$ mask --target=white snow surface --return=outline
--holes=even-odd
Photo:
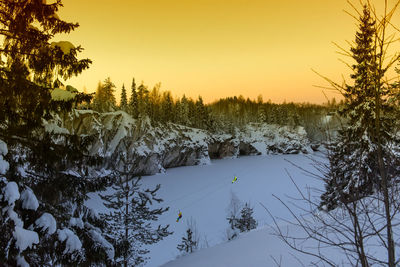
[[[66,228],[61,230],[59,228],[58,233],[58,239],[62,242],[66,241],[66,247],[63,253],[65,254],[69,253],[73,253],[73,252],[81,249],[82,248],[82,244],[78,236],[75,235],[70,229]]]
[[[13,235],[16,241],[16,246],[20,251],[21,252],[25,250],[29,247],[31,248],[33,244],[37,244],[39,243],[39,239],[38,235],[35,231],[27,230],[21,227],[17,226],[16,225]]]
[[[175,233],[161,241],[148,247],[150,259],[145,266],[159,266],[168,262],[167,266],[276,266],[271,257],[278,258],[283,257],[282,266],[299,266],[297,261],[288,253],[292,251],[271,233],[272,220],[259,203],[263,203],[275,216],[290,219],[290,213],[271,195],[274,194],[288,201],[287,195],[297,197],[296,189],[285,171],[285,167],[302,189],[307,185],[322,188],[322,183],[305,175],[288,161],[292,162],[307,169],[312,170],[311,161],[306,155],[272,155],[248,156],[232,159],[212,160],[210,165],[188,166],[168,169],[165,173],[144,177],[141,182],[144,188],[153,188],[158,184],[162,184],[157,196],[165,200],[160,204],[155,204],[153,208],[170,206],[170,210],[162,215],[153,225],[170,225],[169,230]],[[259,229],[242,235],[238,239],[226,243],[226,232],[228,225],[226,210],[230,201],[231,192],[235,193],[243,203],[249,200],[254,209],[254,217],[258,223]],[[200,247],[210,246],[210,248],[201,250],[192,254],[182,257],[176,247],[182,241],[182,237],[186,234],[187,224],[191,218],[195,221],[201,238]],[[97,193],[90,193],[90,199],[84,204],[98,212],[108,212]],[[179,211],[184,215],[180,221],[175,222]],[[312,259],[300,257],[307,265]],[[238,178],[237,182],[231,183],[234,176]]]
[[[35,195],[31,189],[30,188],[26,188],[21,194],[20,199],[21,197],[22,204],[22,208],[24,209],[33,210],[37,210],[38,206],[39,208],[39,203]]]
[[[57,224],[55,219],[51,214],[47,213],[43,213],[42,216],[35,221],[35,225],[40,228],[44,231],[47,231],[47,234],[51,235],[52,234],[56,232],[57,228]]]
[[[3,194],[4,200],[8,202],[9,205],[13,204],[14,202],[20,198],[20,194],[19,192],[18,185],[14,182],[8,182],[6,186],[3,189]]]

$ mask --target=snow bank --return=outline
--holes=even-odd
[[[33,245],[34,244],[38,244],[39,242],[39,238],[37,233],[33,231],[27,230],[21,227],[17,226],[16,225],[13,235],[16,241],[16,246],[21,252],[25,250],[29,247],[30,249]]]
[[[82,244],[78,236],[77,236],[70,230],[66,228],[62,230],[58,230],[58,239],[62,242],[66,241],[66,247],[63,253],[65,254],[80,250],[82,248]]]
[[[50,235],[55,233],[57,229],[57,224],[55,219],[52,215],[48,213],[43,213],[42,216],[35,221],[35,225],[39,228],[40,228],[44,231],[48,231],[46,232]]]

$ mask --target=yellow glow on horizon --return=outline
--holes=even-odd
[[[68,40],[86,49],[79,57],[87,57],[93,60],[92,67],[77,77],[66,82],[81,90],[85,86],[90,93],[95,91],[98,81],[110,77],[117,87],[116,96],[118,100],[123,82],[129,91],[133,76],[137,83],[143,82],[151,88],[158,82],[162,82],[161,90],[170,90],[175,97],[185,95],[195,99],[200,94],[207,103],[219,98],[241,94],[245,97],[255,98],[261,93],[264,100],[320,103],[326,101],[322,90],[312,85],[327,85],[325,81],[311,71],[313,69],[335,80],[341,80],[342,73],[347,79],[349,71],[338,59],[343,57],[337,54],[333,41],[347,48],[346,40],[352,41],[357,28],[354,20],[342,10],[352,11],[346,0],[285,0],[281,1],[259,0],[202,0],[198,1],[186,0],[155,0],[151,1],[105,0],[65,0],[59,14],[62,19],[73,22],[78,22],[81,26],[69,35],[55,38]],[[392,21],[400,25],[399,15]],[[395,1],[388,0],[390,6]],[[336,95],[328,92],[329,97]]]

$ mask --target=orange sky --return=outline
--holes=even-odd
[[[55,40],[68,40],[76,45],[80,44],[85,50],[80,57],[88,57],[93,60],[92,67],[77,77],[66,82],[81,90],[85,85],[89,93],[95,91],[98,81],[110,77],[117,87],[117,99],[123,82],[129,89],[134,76],[138,84],[142,81],[151,88],[155,84],[161,81],[163,90],[170,90],[174,96],[186,95],[195,98],[201,94],[206,103],[222,97],[242,94],[246,97],[255,98],[261,93],[266,101],[270,99],[274,102],[288,101],[321,103],[326,100],[321,90],[312,85],[326,85],[325,81],[312,72],[313,69],[336,80],[341,79],[341,74],[348,74],[346,67],[341,62],[332,41],[348,48],[345,40],[352,41],[356,30],[355,20],[342,11],[351,9],[345,0],[160,0],[63,0],[64,7],[59,11],[60,18],[73,22],[79,22],[81,26],[69,35],[56,37]],[[394,23],[400,25],[399,14]],[[389,0],[389,5],[395,1]]]

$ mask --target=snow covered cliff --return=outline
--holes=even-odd
[[[307,153],[311,151],[305,130],[301,127],[295,127],[261,124],[249,124],[243,129],[236,129],[235,134],[213,134],[204,130],[187,127],[171,123],[154,126],[147,120],[135,120],[126,113],[121,111],[106,113],[100,113],[89,110],[75,110],[62,119],[57,116],[54,120],[45,122],[46,130],[58,133],[75,133],[79,135],[89,135],[96,138],[90,152],[109,159],[110,164],[118,161],[118,155],[124,154],[128,156],[130,165],[133,166],[134,172],[138,174],[148,175],[163,172],[166,168],[191,165],[208,164],[212,158],[236,157],[243,155],[251,155],[277,153],[289,154],[298,153]]]

